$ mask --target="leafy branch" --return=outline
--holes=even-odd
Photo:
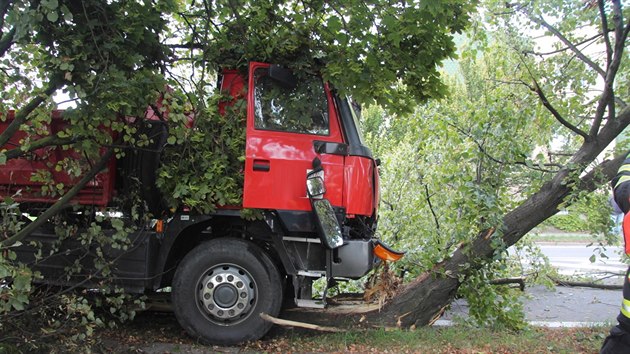
[[[523,7],[522,11],[535,23],[540,25],[548,30],[552,33],[568,47],[584,62],[594,70],[601,76],[604,77],[606,76],[605,71],[601,67],[591,60],[579,50],[576,45],[569,40],[557,29],[553,26],[547,22],[540,16],[534,16],[530,11]]]
[[[540,101],[547,110],[564,126],[578,135],[582,137],[586,140],[589,140],[590,138],[588,134],[572,124],[565,119],[555,108],[549,101],[546,96],[536,79],[532,75],[533,85],[529,88],[538,95]]]
[[[607,62],[607,70],[605,76],[604,90],[600,98],[596,109],[595,120],[591,127],[590,136],[594,138],[598,134],[606,109],[608,109],[609,123],[616,118],[615,105],[614,82],[621,64],[623,53],[630,28],[630,18],[624,28],[623,17],[620,0],[613,0],[613,20],[615,24],[615,40],[613,56],[611,60]]]
[[[48,83],[48,86],[40,93],[35,95],[23,108],[16,112],[13,120],[0,135],[0,146],[4,146],[9,140],[20,128],[28,119],[30,114],[44,102],[51,97],[56,90],[62,86],[61,81],[54,78]]]
[[[79,182],[75,185],[65,194],[52,205],[35,220],[12,236],[5,239],[0,242],[0,246],[5,247],[11,246],[17,242],[22,240],[35,230],[47,222],[52,217],[69,205],[69,203],[85,186],[89,182],[101,171],[106,167],[114,152],[114,148],[109,148],[96,164],[91,169],[87,174],[83,176]]]
[[[553,116],[558,122],[576,134],[582,137],[585,141],[589,141],[591,138],[587,133],[571,123],[566,119],[563,116],[553,105],[548,99],[541,87],[536,79],[536,77],[529,66],[522,57],[518,57],[521,63],[525,68],[530,77],[533,82],[531,85],[521,80],[521,83],[527,87],[538,96],[540,101],[543,105]]]
[[[469,133],[460,127],[454,124],[449,122],[448,125],[452,127],[460,133],[470,139],[477,147],[480,152],[490,160],[498,164],[505,165],[511,164],[514,165],[521,165],[536,171],[547,173],[556,173],[558,170],[553,170],[537,167],[530,163],[527,163],[527,161],[514,161],[510,162],[499,159],[490,154],[486,148],[484,147],[484,143],[477,140]],[[565,166],[558,164],[548,163],[543,165],[547,167],[555,167],[559,169],[563,168]]]
[[[8,160],[18,158],[23,156],[38,149],[51,146],[57,146],[68,145],[76,142],[78,139],[70,138],[62,138],[54,135],[52,136],[48,136],[37,140],[29,144],[28,146],[18,147],[8,150],[3,153],[7,161]]]

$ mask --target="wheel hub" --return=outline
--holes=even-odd
[[[232,265],[221,265],[211,269],[202,277],[199,288],[200,304],[205,312],[216,319],[226,322],[232,322],[246,316],[253,305],[255,300],[255,284],[250,275],[239,267]]]
[[[237,302],[238,298],[238,293],[236,288],[231,285],[225,284],[220,284],[214,292],[214,299],[216,304],[222,307],[227,308],[231,307]]]

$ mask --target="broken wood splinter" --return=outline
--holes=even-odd
[[[277,325],[284,326],[288,326],[309,329],[313,330],[338,333],[339,332],[346,332],[346,330],[344,329],[334,327],[322,326],[317,325],[308,323],[295,321],[276,318],[265,313],[261,313],[260,316],[263,320],[270,322]]]

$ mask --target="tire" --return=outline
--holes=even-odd
[[[259,317],[262,312],[275,316],[279,314],[282,302],[282,282],[277,268],[267,254],[253,243],[234,238],[221,238],[202,243],[186,255],[177,268],[172,285],[172,301],[176,317],[181,326],[193,337],[207,344],[232,345],[259,339],[268,332],[272,324]]]

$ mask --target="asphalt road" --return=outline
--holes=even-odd
[[[624,273],[628,266],[621,262],[621,257],[622,247],[607,247],[603,249],[597,246],[589,246],[582,244],[565,244],[563,245],[540,245],[542,251],[549,259],[551,264],[558,269],[560,274],[569,275],[579,274],[594,275],[605,273]],[[595,253],[596,257],[595,263],[588,259]]]
[[[577,327],[597,325],[614,325],[622,299],[622,290],[605,290],[582,287],[568,287],[558,286],[554,289],[549,289],[543,286],[527,286],[522,298],[527,320],[534,325],[553,327]],[[594,253],[599,254],[599,250],[594,247],[588,247],[584,244],[568,244],[564,245],[541,245],[542,251],[549,259],[552,266],[556,267],[561,274],[602,276],[612,273],[624,273],[628,266],[621,262],[621,247],[608,247],[605,252],[608,258],[597,257],[596,261],[592,263],[589,259]],[[465,300],[459,299],[452,304],[451,309],[435,324],[440,325],[448,325],[457,317],[466,317],[468,313],[468,305]],[[618,278],[614,282],[621,285],[622,278]],[[524,257],[524,267],[528,261]]]
[[[543,286],[526,287],[523,297],[524,307],[527,321],[534,325],[552,327],[584,327],[596,325],[611,325],[615,323],[615,319],[618,313],[622,298],[621,290],[607,290],[573,287],[562,287],[558,286],[554,289],[548,289]],[[467,318],[469,307],[465,300],[459,299],[452,304],[450,309],[435,325],[449,325],[456,317]]]

